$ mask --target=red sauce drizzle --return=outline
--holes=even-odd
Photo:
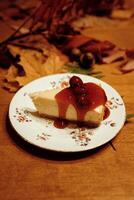
[[[103,120],[107,119],[110,114],[110,109],[109,111],[108,107],[105,106],[105,108]]]
[[[68,121],[63,119],[58,118],[54,120],[54,126],[57,128],[62,129],[68,126]]]
[[[77,120],[79,121],[83,121],[86,114],[89,110],[92,110],[101,105],[104,105],[104,107],[107,100],[107,98],[103,89],[99,86],[93,83],[84,83],[84,88],[85,86],[88,96],[88,98],[89,104],[85,107],[84,108],[82,107],[77,103],[76,96],[71,88],[66,88],[59,92],[55,97],[58,104],[59,114],[59,118],[61,119],[65,119],[66,117],[66,113],[69,105],[71,104],[75,107],[77,114]],[[64,123],[62,121],[62,123],[57,121],[56,123],[55,121],[55,126],[59,128],[63,126]],[[105,117],[107,116],[106,114]]]

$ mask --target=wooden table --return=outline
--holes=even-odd
[[[134,125],[134,120],[132,119],[125,125],[117,136],[112,142],[114,149],[109,143],[99,149],[81,154],[61,154],[46,151],[42,151],[26,143],[17,136],[10,125],[8,118],[8,106],[14,94],[12,94],[0,87],[0,200],[20,200],[24,199],[29,200],[102,200],[134,200],[134,131],[133,133]],[[127,113],[134,113],[134,72],[122,75],[117,73],[118,69],[114,66],[108,67],[103,65],[101,69],[104,74],[104,78],[102,79],[111,85],[124,97]],[[2,85],[2,73],[0,70],[0,85]]]

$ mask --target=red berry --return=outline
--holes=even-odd
[[[80,87],[78,86],[73,89],[76,95],[84,95],[85,93],[85,96],[87,92],[85,87],[83,86]]]
[[[83,81],[77,76],[73,76],[73,78],[72,76],[69,82],[71,87],[73,88],[77,87],[81,87],[83,85]]]
[[[87,107],[89,105],[89,101],[88,96],[82,95],[80,97],[79,95],[78,101],[78,105],[81,107]]]

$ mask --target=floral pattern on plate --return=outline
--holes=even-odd
[[[114,138],[123,126],[126,118],[125,107],[123,101],[121,97],[116,90],[114,90],[111,86],[104,82],[95,78],[86,75],[70,74],[60,74],[47,76],[36,80],[30,83],[19,90],[15,95],[12,100],[10,104],[9,111],[9,118],[13,127],[14,127],[17,133],[24,139],[32,144],[42,148],[56,151],[69,152],[75,152],[89,150],[95,148],[104,144]],[[70,125],[64,129],[59,129],[54,127],[53,120],[46,119],[32,113],[36,113],[36,110],[29,96],[29,92],[30,93],[42,90],[46,90],[59,87],[63,88],[68,86],[69,78],[74,75],[79,76],[85,82],[93,82],[101,85],[105,91],[108,99],[107,106],[110,110],[110,114],[108,118],[102,122],[98,128],[78,127],[76,125],[72,126]]]
[[[20,123],[25,123],[23,122],[29,123],[27,122],[32,122],[32,120],[29,116],[29,112],[28,111],[23,109],[18,109],[20,108],[16,107],[15,112],[16,113],[12,116],[17,119],[16,120]]]

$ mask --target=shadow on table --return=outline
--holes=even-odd
[[[22,138],[18,134],[13,128],[9,120],[8,115],[6,118],[6,125],[7,131],[9,135],[16,144],[24,150],[32,154],[33,155],[38,156],[38,157],[50,160],[63,161],[69,161],[78,159],[82,159],[82,158],[90,156],[96,153],[105,147],[107,147],[107,145],[104,145],[95,149],[91,150],[89,150],[81,152],[61,152],[53,151],[41,148],[38,147],[29,143]]]

